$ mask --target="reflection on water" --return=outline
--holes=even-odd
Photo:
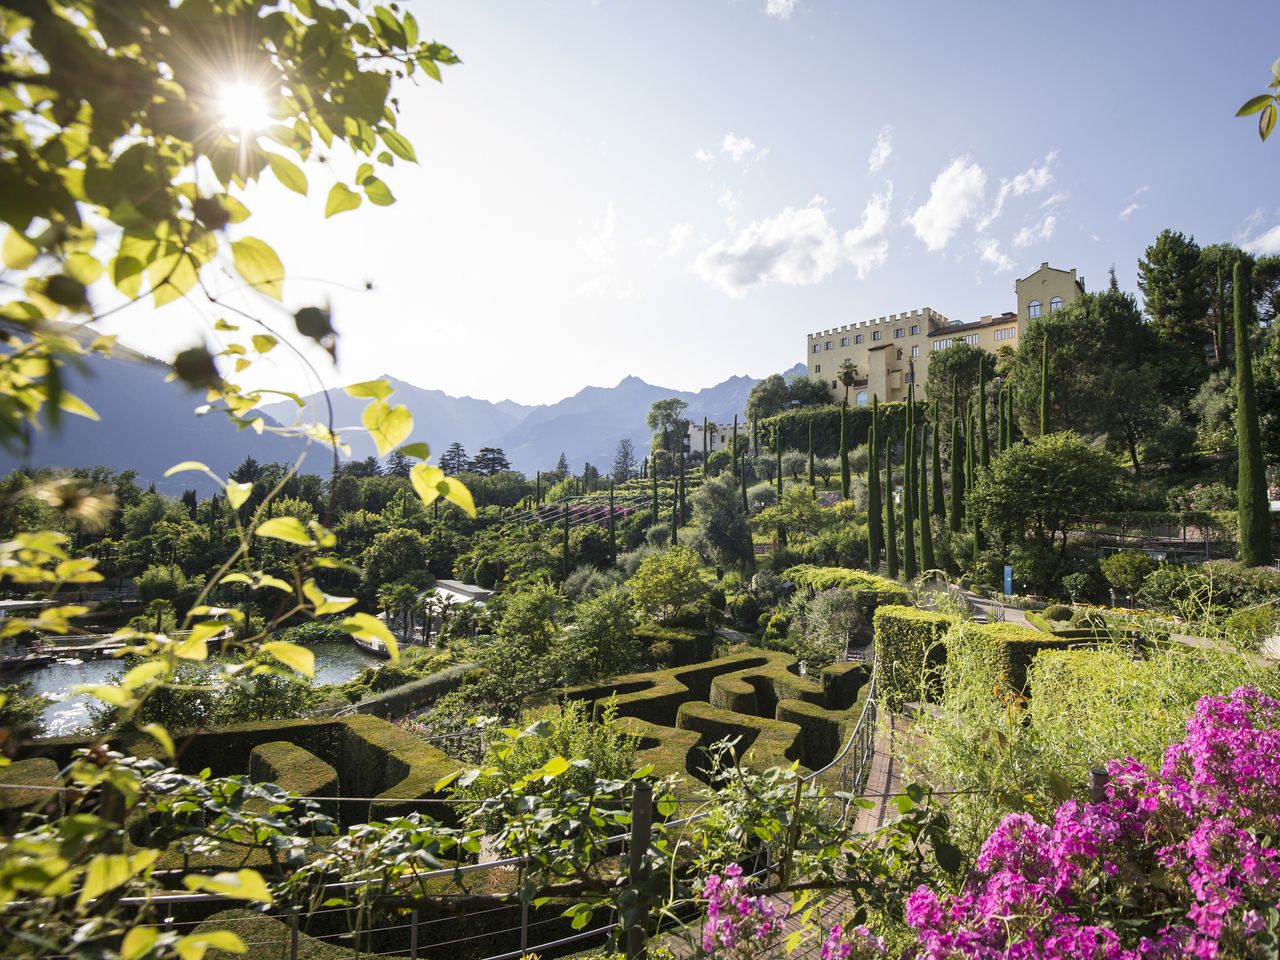
[[[124,664],[113,658],[74,662],[56,662],[48,666],[31,669],[11,677],[5,677],[5,682],[30,681],[32,693],[53,695],[63,698],[49,704],[41,715],[44,735],[54,736],[71,734],[88,722],[90,697],[70,692],[78,685],[103,683],[124,670]],[[363,668],[384,663],[380,659],[364,652],[352,643],[338,641],[317,643],[308,646],[316,658],[316,681],[316,685],[342,683],[351,679]]]

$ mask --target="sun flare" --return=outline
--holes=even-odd
[[[267,126],[271,121],[268,96],[261,88],[245,82],[234,82],[225,86],[218,97],[218,105],[222,123],[229,128],[242,131],[257,130]]]

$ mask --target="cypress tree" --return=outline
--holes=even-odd
[[[886,487],[884,496],[886,517],[886,543],[887,565],[889,577],[896,579],[898,574],[898,559],[896,539],[894,492],[892,477],[892,446],[891,442],[885,442],[885,467]]]
[[[782,428],[780,422],[775,429],[776,483],[778,497],[780,501],[783,493],[782,450]]]
[[[733,425],[731,455],[732,474],[736,481],[738,474],[738,446],[737,442],[738,436],[738,418],[735,414]]]
[[[744,515],[749,514],[748,499],[747,489],[748,488],[747,465],[744,454],[744,461],[742,466],[740,487],[741,491],[741,499]]]
[[[950,527],[953,532],[958,532],[962,529],[964,488],[964,478],[961,466],[961,457],[963,453],[961,446],[962,438],[959,416],[953,416],[951,424],[950,486],[951,505],[950,518]]]
[[[914,482],[914,457],[915,436],[913,392],[909,386],[907,404],[907,424],[905,437],[903,462],[904,472],[903,500],[904,574],[908,580],[914,580],[917,572],[917,561],[914,518],[916,493]]]
[[[850,472],[846,433],[847,409],[847,400],[842,400],[840,426],[840,458],[842,498],[848,500],[850,493]]]
[[[930,512],[928,445],[929,439],[929,427],[927,423],[921,423],[921,444],[919,468],[919,495],[918,518],[920,530],[920,561],[924,570],[932,570],[937,566],[933,547]],[[934,444],[936,450],[936,438]]]
[[[808,418],[808,480],[811,488],[816,486],[815,475],[815,461],[813,437],[813,418],[811,414]]]
[[[1007,390],[1007,415],[1008,437],[1008,447],[1012,447],[1015,443],[1016,431],[1015,400],[1016,394],[1011,383]]]
[[[616,564],[617,556],[614,509],[615,511],[614,482],[614,478],[611,477],[609,485],[608,520],[608,536],[610,555],[610,562],[611,566]]]
[[[679,499],[677,494],[678,486],[678,480],[673,488],[673,492],[670,521],[670,545],[675,547],[678,543],[678,515]]]
[[[1005,411],[1004,394],[1002,389],[998,389],[996,397],[997,413],[997,439],[996,450],[997,454],[1003,452],[1006,446],[1006,432]]]
[[[757,416],[752,418],[751,440],[752,448],[754,457],[759,457],[759,421]]]
[[[1274,558],[1271,539],[1270,509],[1263,462],[1249,339],[1253,326],[1248,292],[1252,289],[1249,264],[1237,260],[1233,272],[1234,312],[1234,336],[1237,398],[1236,419],[1238,447],[1238,515],[1241,563],[1250,567],[1270,564]]]
[[[1041,372],[1039,418],[1039,428],[1041,437],[1047,435],[1049,431],[1049,400],[1050,392],[1049,375],[1050,367],[1049,344],[1049,334],[1046,328],[1042,342]]]
[[[540,471],[537,471],[536,476],[536,503],[540,505],[542,501],[541,480],[541,475]]]
[[[651,525],[656,526],[659,521],[658,486],[657,482],[656,455],[651,455],[650,459],[651,463],[650,469],[652,489],[652,506],[651,510],[652,514]]]
[[[567,580],[570,570],[570,545],[569,522],[569,505],[567,500],[564,505],[562,536],[563,562],[563,579]]]
[[[1224,266],[1223,258],[1219,257],[1217,272],[1217,321],[1215,331],[1215,359],[1220,366],[1225,360],[1225,324],[1226,304]]]
[[[984,467],[988,466],[990,461],[990,445],[988,428],[985,363],[980,361],[979,366],[979,374],[977,416],[979,420],[980,464]],[[986,360],[984,355],[981,360]]]
[[[679,473],[677,483],[678,483],[679,505],[679,516],[680,522],[684,523],[686,516],[686,493],[685,462],[683,449],[681,449],[679,455]]]
[[[945,520],[946,516],[940,448],[941,426],[938,404],[935,400],[933,415],[932,476],[932,514]]]
[[[708,419],[704,417],[702,441],[703,449],[703,455],[702,468],[703,478],[706,479],[708,474],[707,460],[709,455],[708,440]]]
[[[869,570],[873,573],[878,572],[882,536],[881,523],[881,503],[879,473],[879,454],[878,441],[879,425],[878,398],[873,398],[872,411],[872,424],[869,432],[868,445],[868,550]]]

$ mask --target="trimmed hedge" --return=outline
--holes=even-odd
[[[633,630],[633,636],[647,652],[655,642],[667,642],[672,650],[671,666],[685,666],[700,663],[709,659],[713,655],[716,638],[713,632],[664,627],[654,624],[644,624]]]
[[[849,737],[862,713],[869,687],[864,686],[860,692],[860,696],[845,708],[840,710],[824,709],[814,704],[796,700],[786,700],[779,703],[777,720],[795,723],[802,731],[803,756],[807,765],[812,769],[820,769],[834,759]]]
[[[252,944],[251,954],[255,960],[286,960],[290,959],[291,935],[290,925],[281,920],[249,909],[232,909],[213,914],[198,924],[191,932],[201,934],[225,929],[236,934],[247,944]],[[310,936],[300,930],[298,938],[297,960],[355,960],[360,954],[348,948]],[[205,954],[206,960],[239,960],[245,955],[226,952],[215,948]]]
[[[1026,691],[1028,667],[1039,652],[1051,650],[1065,650],[1088,642],[1079,638],[1045,633],[1009,622],[972,625],[972,634],[985,650],[984,656],[991,663],[1000,678],[1013,693],[1021,694]]]
[[[871,669],[869,664],[854,661],[831,664],[821,671],[821,683],[823,688],[825,706],[829,709],[847,709],[859,698],[862,691],[871,678]]]
[[[883,703],[889,710],[900,711],[906,704],[922,699],[933,699],[938,691],[939,669],[945,662],[944,636],[956,621],[944,614],[900,605],[887,605],[877,608],[874,619],[875,660],[879,668],[878,684]]]
[[[339,793],[338,775],[334,767],[305,749],[289,741],[275,741],[257,746],[251,751],[248,773],[254,783],[273,783],[300,796],[315,797],[337,797]],[[320,812],[337,819],[339,804],[335,802],[320,802]]]
[[[703,742],[697,731],[659,725],[632,717],[620,721],[624,732],[637,738],[636,760],[639,767],[652,765],[656,776],[696,774],[701,757],[700,748]]]
[[[736,756],[743,762],[758,768],[784,766],[796,761],[803,763],[804,757],[802,730],[797,724],[773,719],[749,716],[715,707],[703,701],[689,701],[680,707],[676,725],[680,729],[699,732],[702,743],[709,745],[727,738],[739,739],[735,747]]]
[[[822,686],[814,680],[791,673],[782,663],[775,662],[765,667],[717,676],[712,680],[709,701],[712,706],[738,713],[767,718],[776,716],[779,702],[793,699],[821,705],[825,700]]]
[[[1127,690],[1150,689],[1141,680],[1155,668],[1150,661],[1135,660],[1110,650],[1050,649],[1039,652],[1034,658],[1029,674],[1030,705],[1029,710],[1032,723],[1078,714],[1097,701],[1099,692],[1109,701],[1119,701]]]
[[[21,814],[33,809],[46,806],[55,812],[61,808],[61,793],[57,790],[63,785],[59,773],[59,766],[52,760],[43,756],[24,760],[18,760],[3,768],[1,776],[4,783],[12,786],[0,787],[0,823],[18,818]],[[30,787],[49,787],[48,791],[35,790]]]
[[[905,588],[894,580],[863,571],[839,567],[828,567],[803,564],[787,568],[783,576],[795,583],[797,587],[815,593],[834,588],[849,589],[867,622],[871,622],[878,607],[885,605],[910,605],[910,596]]]
[[[783,449],[807,450],[811,422],[815,457],[838,457],[840,442],[840,405],[824,405],[788,410],[760,421],[761,440],[775,450],[780,431]],[[906,403],[902,401],[879,403],[882,442],[887,437],[891,440],[901,439],[905,435]],[[871,424],[871,406],[848,408],[846,441],[849,449],[866,444]],[[921,402],[916,405],[923,412],[926,406]]]
[[[478,669],[474,664],[457,664],[417,680],[395,687],[380,694],[362,701],[354,706],[355,713],[370,715],[386,719],[404,716],[413,711],[432,704],[439,698],[457,688],[466,678]]]

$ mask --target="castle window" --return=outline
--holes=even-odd
[[[902,338],[905,334],[904,328],[895,328],[894,334],[895,338]]]
[[[902,349],[897,349],[896,354],[896,359],[901,361],[904,357],[904,353]]]
[[[837,389],[837,381],[832,379],[831,383],[831,387],[833,390]]]
[[[936,351],[948,348],[953,344],[953,338],[946,338],[934,341],[932,349]]]
[[[913,324],[910,328],[911,335],[918,335],[920,331],[920,326],[917,324]]]
[[[994,337],[996,341],[1011,339],[1016,337],[1017,331],[1016,327],[1009,327],[995,331]]]
[[[881,340],[882,336],[882,331],[878,330],[874,330],[872,334],[873,341],[877,341]]]
[[[1049,312],[1052,313],[1062,308],[1063,304],[1063,301],[1061,297],[1055,297],[1050,300]]]
[[[820,345],[815,343],[813,346],[813,350],[812,352],[816,354],[820,351]]]
[[[918,345],[911,347],[911,357],[919,357],[920,353],[920,349]]]
[[[814,370],[815,374],[821,372],[821,366],[822,365],[819,364],[815,365]]]
[[[1041,314],[1041,302],[1038,300],[1032,300],[1028,306],[1028,319],[1040,318]]]
[[[864,342],[864,335],[860,334],[854,336],[854,340],[855,344],[860,344]]]
[[[964,336],[964,342],[971,345],[978,345],[979,341],[979,334],[972,334]]]
[[[849,347],[849,337],[845,337],[841,338],[840,345],[842,347]]]
[[[828,350],[832,349],[832,341],[826,341],[825,344],[825,350]]]

